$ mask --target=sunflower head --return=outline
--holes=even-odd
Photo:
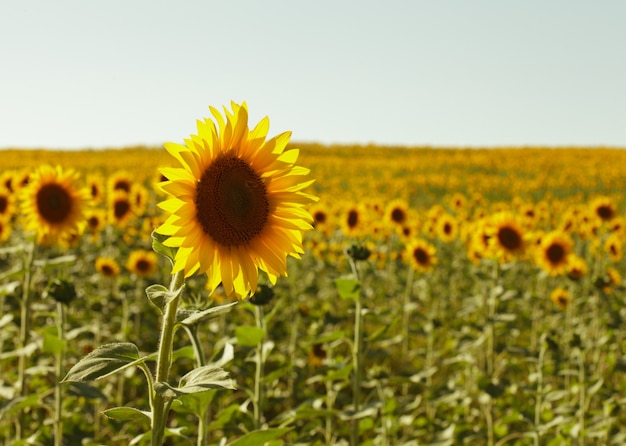
[[[599,197],[592,201],[592,209],[596,217],[597,217],[602,221],[610,221],[616,216],[617,212],[617,207],[611,198],[607,197]]]
[[[570,295],[569,291],[560,287],[558,287],[553,289],[550,295],[552,302],[556,304],[559,308],[564,309],[566,308],[568,304],[570,299]]]
[[[98,257],[95,262],[95,267],[97,272],[104,277],[110,278],[118,276],[120,273],[120,267],[116,260],[112,258],[108,257]]]
[[[537,249],[537,263],[547,272],[551,275],[558,275],[566,272],[570,260],[573,247],[573,241],[567,234],[560,231],[553,231],[542,237],[540,244]]]
[[[525,246],[524,232],[521,224],[516,216],[509,212],[503,212],[494,215],[490,221],[487,229],[489,237],[488,242],[490,249],[498,258],[502,262],[508,262],[514,257],[523,253]]]
[[[435,246],[422,239],[416,239],[406,247],[406,251],[409,262],[414,269],[420,272],[428,272],[432,271],[437,262]]]
[[[136,250],[131,252],[127,261],[126,266],[127,269],[138,276],[146,278],[154,275],[158,269],[158,257],[156,253],[152,251],[140,250]]]
[[[259,270],[265,271],[273,284],[279,275],[286,275],[286,257],[290,255],[296,257],[303,253],[302,232],[311,228],[312,217],[305,207],[317,199],[302,191],[314,181],[304,179],[310,170],[294,165],[299,153],[297,149],[286,150],[290,135],[289,131],[268,139],[269,119],[264,117],[252,130],[248,126],[248,112],[246,104],[231,103],[232,110],[225,108],[223,114],[210,106],[214,120],[206,119],[197,123],[198,133],[185,140],[185,145],[169,143],[164,147],[181,165],[176,168],[162,168],[161,172],[168,180],[162,183],[161,189],[170,196],[158,206],[169,214],[166,220],[156,231],[169,237],[163,244],[177,249],[172,273],[183,271],[186,277],[199,273],[208,273],[207,287],[212,293],[221,283],[226,294],[244,298],[257,289]]]
[[[25,229],[35,231],[39,243],[54,244],[74,234],[80,234],[84,226],[84,212],[89,199],[88,190],[79,188],[78,183],[78,174],[73,170],[69,169],[64,171],[60,166],[53,167],[44,165],[34,172],[28,185],[22,191],[23,206],[25,221]]]

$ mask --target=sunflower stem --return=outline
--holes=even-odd
[[[62,406],[63,393],[62,392],[62,385],[60,381],[57,381],[55,388],[55,401],[54,440],[55,446],[61,446],[63,442],[63,429]],[[59,340],[63,341],[65,336],[64,326],[65,314],[63,303],[57,302],[57,336]],[[63,376],[64,346],[62,346],[56,354],[56,376],[58,380],[61,380]]]
[[[30,296],[32,276],[32,271],[35,257],[36,245],[34,241],[28,244],[26,254],[26,258],[24,266],[24,277],[22,297],[20,305],[20,341],[19,345],[20,349],[25,348],[29,340],[30,324],[30,320],[31,316],[30,311]],[[18,380],[19,396],[24,398],[27,394],[26,369],[27,355],[23,352],[19,355],[18,368]],[[24,437],[25,414],[23,409],[19,415],[16,430],[16,441],[20,441]]]
[[[176,292],[184,284],[184,271],[179,271],[173,275],[170,287],[170,291],[173,297],[166,303],[164,314],[157,360],[157,365],[155,382],[167,382],[172,360],[172,354],[173,338],[176,319],[176,313],[181,294]],[[165,432],[165,427],[169,405],[164,397],[156,391],[153,397],[152,418],[152,429],[151,446],[162,446]]]
[[[355,419],[352,420],[351,439],[351,445],[354,446],[358,445],[358,435],[359,423],[356,416],[360,410],[361,403],[360,398],[361,380],[362,331],[362,308],[361,295],[359,292],[355,300],[355,315],[354,340],[352,349],[353,369],[354,376],[353,383],[353,402]],[[352,271],[355,280],[360,281],[359,277],[358,268],[355,260],[349,257],[350,264]]]
[[[256,365],[254,391],[254,421],[255,429],[260,429],[262,422],[263,391],[262,384],[264,362],[263,339],[256,345]],[[263,309],[261,305],[254,305],[255,312],[256,326],[264,331],[265,331],[265,322]]]

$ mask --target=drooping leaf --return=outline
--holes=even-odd
[[[131,343],[113,343],[99,347],[83,358],[71,368],[62,382],[78,381],[79,382],[97,380],[113,374],[133,365],[140,363],[147,358],[140,358],[138,349],[136,345]]]
[[[144,411],[131,407],[115,407],[110,409],[104,410],[102,413],[109,418],[120,421],[146,422],[151,423],[151,413]]]
[[[184,325],[191,325],[206,321],[219,315],[229,312],[233,306],[239,303],[239,301],[235,301],[230,303],[209,308],[205,310],[180,310],[177,314],[177,319],[180,319],[180,323]]]

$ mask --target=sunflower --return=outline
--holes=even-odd
[[[609,256],[610,262],[617,262],[621,260],[623,256],[623,241],[622,237],[615,233],[611,233],[606,239],[604,243],[604,248],[606,252]]]
[[[0,218],[0,243],[1,243],[5,241],[9,238],[12,229],[10,224],[7,220]]]
[[[78,187],[78,174],[72,169],[63,170],[60,166],[52,167],[44,164],[32,175],[31,182],[22,190],[23,207],[26,231],[31,230],[36,232],[38,242],[55,243],[73,234],[80,234],[84,225],[84,211],[89,198],[89,192]]]
[[[277,277],[286,274],[286,259],[288,255],[298,258],[303,253],[302,232],[311,228],[312,217],[305,207],[317,198],[302,191],[314,181],[302,179],[310,170],[294,165],[300,151],[296,149],[285,150],[290,137],[290,132],[282,133],[268,140],[269,120],[266,116],[252,129],[248,129],[248,112],[246,104],[239,105],[233,102],[231,111],[224,107],[225,117],[215,108],[209,107],[218,126],[210,118],[197,123],[198,133],[185,140],[186,146],[170,143],[165,145],[167,151],[179,161],[183,168],[161,168],[162,173],[169,179],[161,188],[172,197],[160,203],[159,207],[171,215],[156,231],[169,237],[164,244],[177,249],[172,273],[184,271],[185,277],[206,272],[208,277],[207,287],[212,292],[221,282],[227,295],[243,298],[257,289],[259,269],[266,272],[271,283],[275,284]]]
[[[588,273],[588,268],[587,263],[584,258],[579,256],[575,254],[572,254],[569,260],[567,270],[567,274],[570,279],[575,281],[579,280],[583,277]]]
[[[127,261],[126,266],[127,269],[140,277],[149,277],[155,274],[158,268],[158,257],[156,253],[152,251],[140,250],[136,250],[131,252]]]
[[[436,230],[438,238],[445,243],[449,243],[453,241],[457,238],[459,231],[459,224],[456,218],[450,214],[444,213],[438,217],[436,224]]]
[[[102,201],[104,194],[104,179],[101,174],[93,173],[86,176],[86,184],[91,196],[92,202],[96,203]]]
[[[553,289],[550,295],[551,300],[559,307],[562,309],[565,309],[569,303],[570,297],[569,291],[560,287],[558,287]]]
[[[111,175],[108,179],[108,189],[110,193],[115,193],[115,191],[122,191],[126,193],[130,193],[133,182],[133,176],[129,173],[125,171],[118,171]]]
[[[594,199],[591,205],[594,215],[598,217],[601,221],[607,222],[614,218],[617,213],[617,207],[613,201],[608,197],[599,197]]]
[[[135,216],[133,203],[129,195],[121,189],[117,189],[112,195],[109,200],[108,213],[109,211],[108,221],[118,226],[123,226]]]
[[[14,195],[9,190],[5,188],[0,185],[0,219],[9,220],[14,213]]]
[[[92,235],[94,239],[97,239],[101,230],[105,227],[106,223],[106,211],[99,209],[90,209],[85,213],[86,227],[86,231]]]
[[[95,267],[97,272],[103,276],[109,278],[115,277],[119,275],[120,271],[120,267],[115,259],[108,257],[98,257],[95,262]]]
[[[488,230],[490,250],[496,255],[501,262],[506,262],[511,261],[513,257],[517,256],[523,253],[525,247],[524,232],[520,223],[515,215],[509,212],[503,212],[494,215],[489,223]]]
[[[309,209],[311,215],[313,219],[313,225],[318,232],[327,233],[330,229],[330,215],[329,210],[319,204],[313,204]]]
[[[404,200],[400,199],[394,199],[386,206],[384,215],[387,222],[394,226],[402,227],[406,223],[408,219],[408,205]]]
[[[573,241],[566,233],[559,231],[553,231],[543,236],[537,250],[537,263],[547,272],[551,275],[558,275],[567,271],[568,264],[573,247]]]
[[[422,239],[416,239],[407,246],[406,250],[409,258],[407,258],[414,269],[421,272],[427,272],[431,271],[437,263],[436,252],[435,246]]]
[[[360,235],[366,225],[365,223],[366,217],[366,211],[364,207],[357,204],[348,206],[342,213],[341,226],[345,236],[356,236]]]

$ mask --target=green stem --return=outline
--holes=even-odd
[[[20,305],[20,340],[19,349],[25,348],[29,341],[30,323],[30,309],[30,296],[32,276],[32,272],[36,247],[34,241],[28,245],[24,271],[24,278],[22,298]],[[19,356],[18,367],[18,380],[19,396],[24,398],[27,394],[26,370],[27,356],[23,351]],[[19,414],[16,432],[16,440],[19,441],[23,438],[24,434],[25,415],[23,409]]]
[[[263,347],[264,343],[262,339],[256,346],[256,367],[254,389],[254,421],[255,429],[260,429],[262,421],[263,393],[262,383],[264,364],[265,361]],[[255,311],[256,326],[264,331],[265,331],[265,322],[263,308],[259,305],[254,305]]]
[[[55,418],[54,422],[55,440],[55,446],[61,446],[63,442],[62,440],[63,436],[62,405],[62,400],[63,396],[62,391],[62,385],[60,381],[56,383],[55,392]],[[65,315],[64,308],[62,303],[57,302],[57,336],[60,341],[64,341],[64,323]],[[58,380],[62,379],[63,375],[64,347],[63,345],[56,355],[56,375]]]
[[[157,366],[155,382],[167,382],[172,360],[172,354],[173,338],[176,319],[176,313],[181,294],[176,292],[184,284],[184,270],[173,275],[170,287],[170,292],[172,292],[172,299],[166,302],[157,360]],[[163,443],[166,422],[169,405],[166,400],[160,393],[156,392],[153,398],[152,417],[152,431],[151,446],[161,446]]]
[[[353,384],[353,398],[354,414],[359,413],[361,406],[360,396],[361,386],[361,378],[362,332],[362,309],[361,294],[359,293],[355,300],[355,315],[354,338],[352,349],[353,371],[354,375]],[[352,446],[358,445],[358,420],[354,419],[352,422],[351,437],[351,442]],[[358,269],[354,260],[350,258],[350,264],[355,280],[359,281]]]

